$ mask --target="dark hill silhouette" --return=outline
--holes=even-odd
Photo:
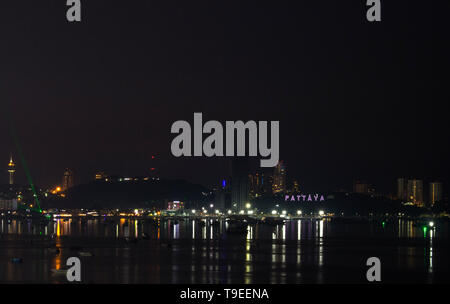
[[[209,190],[200,185],[190,183],[183,180],[162,180],[109,182],[103,181],[95,181],[85,184],[78,185],[71,188],[65,192],[66,198],[49,199],[45,202],[47,208],[145,208],[153,207],[162,208],[166,208],[166,201],[177,200],[184,201],[188,206],[193,202],[200,202],[205,201],[208,197],[204,195],[210,192]]]

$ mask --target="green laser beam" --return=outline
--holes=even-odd
[[[31,177],[30,170],[29,172],[28,167],[25,159],[23,155],[21,147],[19,143],[13,127],[14,126],[11,126],[11,130],[14,140],[18,154],[25,172],[29,184],[31,188],[36,202],[40,213],[41,212],[42,212],[37,193]]]
[[[42,211],[38,197],[35,187],[33,183],[32,178],[25,159],[17,136],[16,135],[12,118],[12,115],[7,118],[9,118],[10,126],[10,132],[15,144],[22,166],[24,169],[29,185],[32,190],[35,201],[36,202],[38,207],[39,213],[42,213]],[[12,113],[12,111],[6,111],[8,112],[3,112],[6,113]]]

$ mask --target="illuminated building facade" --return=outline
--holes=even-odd
[[[282,160],[278,162],[278,163],[274,170],[273,179],[273,183],[272,188],[273,194],[282,193],[286,192],[286,166],[285,164]]]
[[[407,188],[408,202],[410,202],[418,206],[424,206],[423,193],[423,180],[414,179],[412,180],[408,180]]]
[[[264,174],[257,173],[255,174],[249,174],[249,180],[250,196],[253,197],[258,197],[262,195],[265,191],[264,190]]]
[[[443,190],[442,183],[438,182],[431,182],[429,185],[429,195],[430,193],[429,202],[432,207],[436,202],[442,201],[443,197]]]
[[[95,175],[95,180],[104,180],[108,177],[106,173],[104,172],[97,172]]]
[[[166,209],[176,211],[180,210],[184,208],[184,203],[179,201],[170,201],[172,202],[168,202],[168,208]]]
[[[292,192],[294,193],[298,193],[300,192],[299,183],[297,180],[294,180],[292,186]]]
[[[0,199],[0,210],[17,210],[18,202],[18,200],[16,199],[4,200],[6,199]]]

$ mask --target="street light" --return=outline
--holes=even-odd
[[[272,215],[276,215],[277,213],[277,211],[276,210],[272,210],[271,213]]]
[[[297,215],[301,215],[302,213],[302,211],[301,210],[297,210]]]
[[[324,211],[322,210],[319,211],[319,216],[323,216],[324,215]]]
[[[251,208],[251,204],[249,203],[247,203],[246,206],[247,209],[250,209]]]

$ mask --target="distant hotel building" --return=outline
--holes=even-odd
[[[249,174],[249,184],[250,196],[253,198],[261,196],[268,192],[271,193],[271,191],[267,191],[268,187],[270,189],[271,185],[270,182],[271,178],[263,173],[257,173],[253,174]]]
[[[297,193],[301,191],[300,190],[299,184],[297,180],[294,180],[293,183],[292,187],[292,191],[293,193]]]
[[[17,210],[18,200],[16,199],[4,200],[6,199],[0,199],[0,210]]]
[[[273,179],[273,184],[272,186],[273,194],[282,193],[286,192],[286,166],[285,164],[282,160],[278,162],[278,163],[274,170]]]
[[[97,172],[95,175],[95,180],[104,180],[109,176],[104,172]]]
[[[412,203],[415,205],[422,207],[424,206],[423,193],[423,181],[421,180],[414,179],[412,180],[408,180],[407,189],[407,201]]]
[[[397,199],[403,201],[401,202],[405,202],[409,199],[408,198],[407,192],[408,194],[407,182],[406,178],[398,178],[397,181]]]
[[[63,176],[62,185],[62,190],[64,191],[73,187],[74,186],[74,182],[73,173],[71,170],[67,169],[66,169]]]
[[[443,197],[443,190],[442,183],[438,182],[431,182],[429,185],[429,193],[430,195],[429,200],[430,206],[432,206],[437,202],[441,201]]]
[[[232,206],[231,207],[237,211],[244,210],[246,204],[249,203],[249,176],[248,178],[249,170],[249,161],[247,158],[237,157],[231,160],[231,202]]]
[[[365,194],[369,194],[369,187],[368,183],[361,181],[354,181],[353,187],[353,191],[354,193]]]

